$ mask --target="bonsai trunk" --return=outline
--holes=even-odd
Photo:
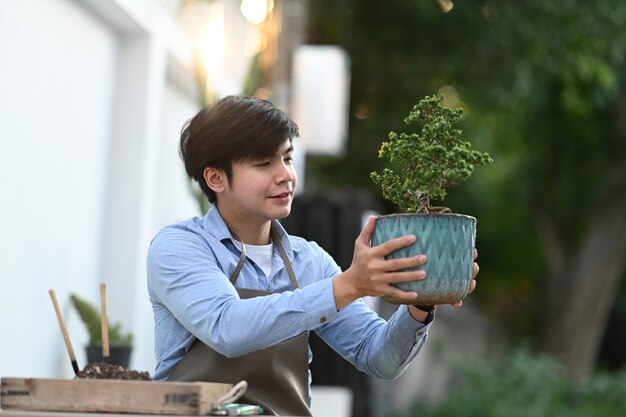
[[[544,214],[538,215],[539,225],[547,254],[548,266],[547,288],[543,302],[540,323],[542,327],[540,343],[541,347],[561,360],[571,377],[580,381],[590,376],[593,371],[604,333],[607,320],[615,300],[617,290],[626,264],[626,164],[615,170],[606,184],[586,233],[579,246],[569,253],[560,239],[554,223]]]

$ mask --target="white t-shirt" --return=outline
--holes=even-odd
[[[256,264],[263,272],[267,278],[269,278],[272,268],[273,243],[265,245],[255,245],[247,244],[245,245],[246,251],[246,256]],[[234,240],[233,241],[236,247],[240,250],[242,250],[242,245],[240,241]]]

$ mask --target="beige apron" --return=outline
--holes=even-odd
[[[247,391],[239,402],[260,405],[271,415],[312,416],[308,404],[309,395],[308,372],[308,331],[273,346],[238,357],[228,358],[213,350],[197,339],[167,379],[175,381],[200,381],[234,383],[244,380],[248,383]],[[271,232],[272,240],[276,246],[284,263],[294,290],[299,287],[292,267],[276,232],[272,226]],[[241,300],[271,294],[271,292],[241,288],[236,288]],[[237,266],[229,278],[233,286],[246,259],[245,248],[242,241],[242,253]],[[236,323],[233,323],[233,331],[236,331]]]

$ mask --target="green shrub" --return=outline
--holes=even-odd
[[[626,417],[626,369],[619,372],[598,374],[585,383],[576,385],[568,379],[563,368],[554,360],[546,356],[532,355],[525,350],[517,350],[508,357],[498,360],[470,362],[462,368],[460,381],[443,403],[432,409],[407,412],[400,416],[405,417],[580,417]]]
[[[381,173],[373,172],[369,175],[373,182],[381,187],[384,198],[395,204],[402,210],[408,212],[430,212],[430,200],[443,200],[446,196],[446,189],[468,179],[472,174],[474,165],[485,165],[492,162],[490,155],[473,150],[471,143],[462,139],[462,131],[453,127],[462,119],[464,113],[462,108],[453,109],[442,105],[444,96],[426,96],[416,104],[404,120],[406,125],[418,125],[419,133],[397,133],[392,130],[389,134],[389,141],[383,142],[379,151],[379,158],[385,158],[395,165],[396,171],[385,167]]]

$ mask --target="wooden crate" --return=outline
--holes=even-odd
[[[0,408],[5,410],[47,411],[154,414],[185,415],[205,415],[214,407],[214,402],[232,388],[231,384],[200,382],[168,382],[84,379],[76,380],[17,378],[2,378],[0,385]]]

